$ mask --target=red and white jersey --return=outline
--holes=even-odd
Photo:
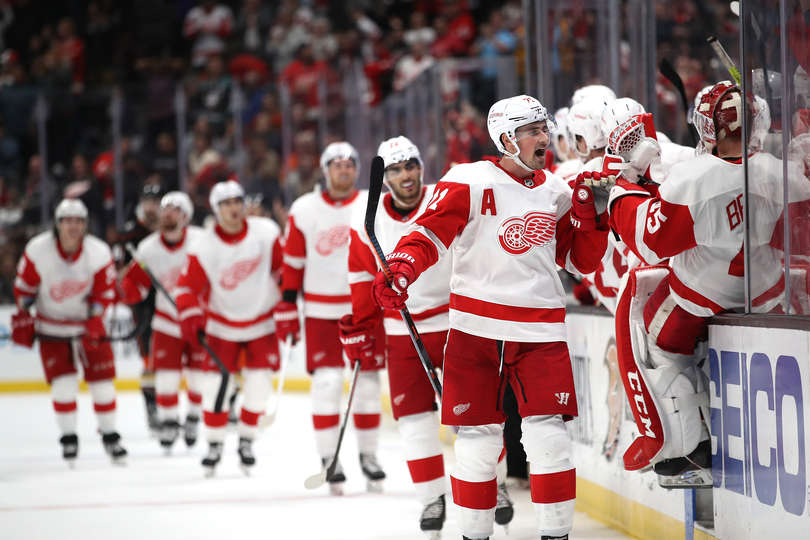
[[[673,166],[684,161],[693,159],[697,154],[694,147],[679,145],[670,141],[659,140],[661,151],[660,160],[653,163],[650,167],[650,176],[652,180],[660,184],[666,181],[668,175]],[[659,139],[661,134],[659,132]]]
[[[562,179],[546,171],[537,171],[530,177],[519,179],[506,172],[495,160],[453,166],[438,184],[426,208],[393,250],[393,256],[411,260],[419,274],[442,257],[451,257],[450,302],[449,327],[477,336],[521,342],[565,341],[565,294],[557,272],[557,265],[587,274],[596,268],[605,249],[607,230],[577,231],[571,225],[570,214],[572,190]]]
[[[282,273],[282,290],[303,290],[303,310],[306,317],[335,320],[352,311],[347,265],[352,214],[356,207],[365,210],[368,191],[358,190],[349,198],[339,201],[331,199],[325,191],[317,189],[298,198],[290,208],[284,248],[284,263]]]
[[[451,257],[443,257],[421,275],[419,279],[409,287],[406,305],[420,333],[446,331],[448,327]],[[358,208],[354,213],[351,232],[348,263],[353,315],[355,324],[374,316],[379,309],[373,299],[372,284],[375,275],[380,269],[376,255],[366,233],[364,224],[365,208]],[[422,198],[418,206],[406,215],[397,212],[392,205],[392,197],[389,192],[383,196],[375,218],[375,233],[384,253],[390,252],[416,219],[426,208],[436,186],[424,186]],[[384,326],[387,335],[408,335],[408,328],[397,311],[386,310],[384,314]]]
[[[229,7],[220,4],[213,7],[210,11],[201,6],[196,6],[190,9],[184,20],[184,34],[188,37],[194,37],[193,55],[197,57],[224,51],[225,47],[224,39],[230,34],[233,28],[233,16]]]
[[[675,165],[656,196],[641,192],[638,186],[616,186],[611,193],[611,225],[632,251],[648,264],[656,264],[667,258],[672,271],[669,279],[670,289],[677,304],[690,313],[699,316],[710,316],[719,312],[744,305],[745,301],[743,236],[743,165],[739,162],[730,162],[709,154],[704,154]],[[782,162],[768,154],[758,153],[748,158],[749,177],[757,180],[749,183],[751,245],[752,305],[761,305],[779,296],[784,287],[781,254],[771,246],[773,237],[782,235],[776,226],[782,218]],[[810,198],[810,186],[791,191],[789,202],[793,203]]]
[[[86,235],[79,250],[71,256],[64,254],[53,231],[46,231],[29,240],[18,264],[14,290],[18,303],[22,297],[35,297],[36,317],[36,331],[44,336],[73,337],[83,334],[90,306],[95,303],[107,306],[115,300],[116,272],[108,245],[94,236]]]
[[[583,162],[577,158],[570,159],[557,164],[553,171],[555,175],[559,176],[565,180],[575,179],[577,174],[579,173],[583,166]]]
[[[206,333],[227,341],[239,342],[252,340],[275,332],[272,310],[280,299],[280,291],[276,280],[272,273],[280,269],[282,256],[279,227],[270,219],[259,217],[248,217],[242,232],[234,235],[227,234],[218,225],[213,229],[207,230],[189,245],[186,265],[179,279],[175,292],[180,319],[197,310],[201,310],[200,300],[204,301],[207,318]]]
[[[203,229],[195,226],[186,226],[182,239],[177,243],[170,246],[159,232],[152,233],[140,242],[136,251],[136,260],[145,265],[160,282],[164,288],[172,295],[179,278],[186,265],[188,247],[204,235]],[[124,301],[128,303],[137,303],[146,298],[152,285],[150,278],[137,262],[132,261],[122,277],[122,288]],[[162,293],[158,292],[155,301],[155,311],[151,323],[152,329],[177,338],[181,337],[177,311],[170,301]]]

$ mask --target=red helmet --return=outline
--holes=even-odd
[[[716,84],[702,96],[696,108],[694,116],[694,124],[700,136],[702,142],[708,151],[712,150],[719,140],[729,137],[741,137],[743,110],[743,97],[739,87],[727,81],[724,81]],[[750,115],[750,105],[746,103],[746,113]]]

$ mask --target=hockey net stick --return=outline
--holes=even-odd
[[[305,487],[310,490],[315,489],[323,485],[328,479],[332,477],[336,469],[338,461],[339,453],[346,428],[349,420],[353,399],[361,365],[359,360],[354,360],[352,379],[349,394],[344,416],[341,425],[338,437],[336,449],[331,461],[326,469],[307,478],[304,483]]]
[[[384,178],[384,162],[382,157],[375,155],[371,165],[369,190],[364,224],[366,233],[373,247],[380,265],[388,283],[392,282],[392,274],[375,233],[375,220]],[[403,306],[399,312],[407,327],[412,342],[431,385],[440,400],[442,396],[442,386],[413,320],[407,307]]]

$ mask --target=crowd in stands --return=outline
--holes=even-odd
[[[512,59],[517,77],[523,77],[524,15],[521,0],[405,0],[332,2],[325,0],[90,0],[86,2],[39,2],[35,0],[0,0],[0,303],[10,301],[14,264],[25,241],[42,227],[42,201],[54,206],[63,195],[81,197],[91,210],[91,232],[113,243],[120,233],[115,214],[116,155],[120,160],[125,218],[131,221],[142,186],[154,184],[168,190],[184,186],[198,207],[199,220],[206,214],[208,187],[235,172],[262,212],[285,223],[285,209],[297,196],[312,189],[322,178],[318,163],[322,143],[343,138],[340,122],[330,122],[326,141],[318,136],[320,115],[333,119],[342,116],[343,78],[356,64],[362,66],[364,102],[374,107],[447,58],[478,58],[481,66],[472,76],[473,94],[464,96],[452,82],[442,84],[444,145],[443,170],[453,163],[469,161],[493,152],[483,118],[494,99],[498,59]],[[705,43],[706,27],[727,37],[735,35],[737,21],[725,1],[656,2],[658,54],[673,59],[686,84],[689,99],[712,78]],[[554,55],[557,75],[578,85],[596,81],[592,57],[595,47],[593,2],[562,3],[555,19],[555,50],[539,53]],[[120,147],[114,153],[111,114],[120,117]],[[286,153],[282,119],[286,111],[294,121]],[[674,107],[675,95],[661,83],[659,103]],[[178,95],[183,103],[184,140],[178,140]],[[283,110],[281,85],[289,89],[289,111]]]

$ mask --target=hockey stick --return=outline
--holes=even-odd
[[[288,334],[284,341],[280,346],[282,349],[280,352],[280,368],[277,383],[276,397],[271,409],[265,411],[259,422],[259,428],[265,429],[274,423],[277,415],[281,399],[286,376],[287,367],[291,359],[292,339],[292,334]]]
[[[699,138],[695,126],[688,121],[689,106],[683,82],[681,78],[670,62],[664,57],[659,64],[659,69],[662,75],[675,87],[679,94],[684,112],[687,117],[687,125],[691,140],[693,145],[697,145]]]
[[[370,181],[365,219],[365,230],[375,252],[387,282],[391,283],[393,276],[387,262],[383,251],[379,243],[374,230],[377,209],[380,199],[384,176],[384,160],[379,156],[375,156],[371,163]],[[410,337],[418,355],[421,363],[437,396],[441,399],[442,395],[442,386],[421,339],[414,322],[407,307],[403,305],[399,312],[407,327]]]
[[[739,71],[722,45],[715,36],[708,36],[707,41],[714,51],[717,57],[727,70],[737,86],[741,86],[741,76]]]
[[[323,485],[328,479],[332,477],[337,466],[339,453],[346,428],[349,418],[355,390],[360,370],[361,364],[359,360],[355,360],[354,364],[351,384],[347,403],[343,420],[340,429],[335,452],[331,462],[328,467],[324,470],[307,478],[304,483],[305,487],[310,490],[315,489]]]

